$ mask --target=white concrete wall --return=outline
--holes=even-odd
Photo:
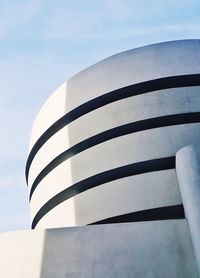
[[[178,151],[176,158],[176,167],[179,184],[185,212],[186,217],[188,222],[195,253],[196,257],[197,264],[199,271],[200,275],[200,238],[199,234],[200,228],[200,213],[199,215],[200,209],[200,142],[192,145],[186,146]]]
[[[109,104],[87,114],[79,118],[63,128],[48,140],[41,148],[36,155],[31,167],[29,177],[29,183],[31,184],[43,168],[55,157],[70,147],[88,138],[106,130],[125,124],[146,119],[151,118],[180,113],[195,112],[199,112],[199,97],[200,87],[189,87],[169,89],[157,91],[125,99]],[[52,114],[49,108],[48,112]]]
[[[199,57],[200,40],[184,40],[180,41],[174,41],[155,44],[134,49],[117,54],[110,57],[82,71],[73,77],[68,82],[67,111],[68,111],[89,100],[96,97],[113,90],[126,86],[145,81],[163,77],[196,73],[200,73],[200,55]]]
[[[197,278],[198,276],[190,237],[189,236],[187,224],[185,220],[165,221],[145,222],[125,224],[105,225],[64,229],[52,229],[47,231],[45,239],[43,265],[41,274],[42,278],[66,278],[64,277],[100,278],[104,277],[111,278],[130,278],[134,277],[143,278],[159,278],[163,277],[178,278]]]
[[[93,223],[109,217],[143,210],[165,206],[177,205],[182,203],[176,176],[175,170],[167,170],[163,171],[159,171],[154,173],[148,173],[141,175],[134,176],[113,181],[89,190],[75,196],[63,202],[45,215],[38,223],[37,228],[44,228],[69,226],[78,225],[85,225],[85,223]],[[76,208],[73,213],[69,214],[69,206],[73,204]],[[73,214],[74,221],[69,222]],[[58,215],[64,215],[64,217],[58,217]],[[144,196],[144,191],[145,193],[145,199]]]
[[[5,278],[64,278],[68,277],[81,278],[100,278],[104,277],[109,278],[115,277],[124,278],[132,277],[151,278],[159,278],[163,277],[178,278],[197,278],[198,276],[193,250],[186,220],[172,220],[168,221],[161,221],[106,225],[102,225],[82,227],[42,230],[27,231],[4,234],[0,234],[0,277]]]
[[[5,233],[0,234],[0,277],[5,278],[40,278],[41,276],[42,263],[43,259],[43,254],[45,234],[45,230],[38,230],[36,231],[25,231]]]
[[[32,128],[29,146],[29,152],[37,140],[54,122],[65,114],[66,108],[65,109],[66,94],[67,82],[64,82],[59,88],[55,90],[55,91],[48,99],[41,108],[34,122],[33,128]]]
[[[47,128],[61,116],[84,103],[113,90],[138,83],[164,77],[200,73],[200,40],[188,40],[163,43],[140,48],[115,55],[92,66],[71,78],[61,89],[60,93],[56,93],[43,107],[34,125],[31,142],[31,146]],[[31,201],[31,212],[32,220],[44,204],[61,191],[84,179],[114,168],[130,164],[163,157],[174,156],[178,150],[184,146],[198,141],[200,136],[200,123],[191,123],[144,130],[115,138],[92,147],[78,154],[63,162],[42,179],[33,193]],[[101,107],[75,120],[52,136],[41,148],[36,155],[31,166],[28,180],[30,189],[37,176],[48,163],[59,154],[78,143],[99,133],[124,124],[146,119],[176,114],[195,112],[200,112],[200,86],[175,88],[154,91],[120,100]],[[181,204],[181,199],[174,169],[165,171],[143,174],[110,182],[76,195],[73,199],[66,200],[49,212],[41,219],[36,227],[58,227],[74,225],[83,225],[113,216],[140,210],[171,205]],[[44,124],[40,127],[40,120]]]

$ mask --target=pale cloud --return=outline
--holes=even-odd
[[[176,25],[184,24],[185,20],[189,23],[190,18],[186,18],[189,11],[199,22],[200,3],[199,0],[187,1],[186,0],[178,1],[167,0],[161,1],[155,0],[151,1],[137,0],[132,1],[128,0],[123,1],[121,0],[84,1],[80,0],[74,2],[62,0],[57,1],[37,0],[31,1],[20,0],[16,1],[1,1],[0,6],[0,39],[20,39],[25,38],[41,40],[54,39],[93,38],[107,38],[112,34],[121,36],[122,33],[130,33],[125,30],[132,28],[132,34],[137,33],[142,29],[147,28],[147,34],[151,28],[156,28],[156,24],[163,26],[170,21],[172,25]]]
[[[77,38],[82,39],[107,39],[115,37],[122,38],[126,36],[133,36],[142,35],[159,32],[162,30],[172,32],[179,30],[179,33],[184,33],[184,28],[180,28],[181,25],[186,26],[191,26],[190,31],[195,24],[198,25],[200,22],[199,16],[200,8],[200,1],[165,1],[135,1],[105,0],[103,1],[79,1],[65,5],[66,1],[60,1],[62,8],[54,2],[51,1],[50,5],[48,5],[47,16],[44,15],[41,27],[38,33],[38,38],[56,40],[72,40]],[[192,22],[190,17],[187,16],[188,11],[192,13]]]
[[[21,0],[17,1],[1,1],[0,4],[0,39],[18,37],[22,34],[27,25],[31,24],[31,21],[38,16],[43,6],[44,1],[38,0],[30,1]]]

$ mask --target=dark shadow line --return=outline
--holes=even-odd
[[[119,223],[135,222],[146,221],[167,220],[172,219],[184,219],[185,217],[183,206],[182,204],[178,204],[180,205],[175,205],[150,209],[139,211],[134,212],[107,218],[102,220],[87,224],[90,225],[108,224]]]
[[[35,156],[38,151],[45,143],[48,139],[65,126],[84,115],[96,109],[116,101],[130,97],[154,91],[172,88],[184,87],[193,86],[200,86],[200,74],[189,74],[187,75],[171,76],[157,79],[143,82],[131,85],[118,89],[112,91],[104,94],[89,101],[81,105],[69,112],[59,119],[46,130],[39,138],[34,145],[29,154],[27,160],[25,173],[26,177],[26,180],[28,180],[28,175],[31,164]]]
[[[47,175],[55,168],[63,162],[79,153],[99,144],[118,137],[121,136],[141,131],[168,126],[193,123],[200,122],[200,112],[195,112],[191,113],[187,113],[163,116],[135,122],[116,127],[105,131],[91,137],[75,145],[63,152],[51,161],[38,175],[35,179],[32,185],[30,192],[29,201],[30,201],[34,192],[38,185],[46,175]]]
[[[171,157],[167,157],[139,162],[123,166],[102,172],[91,177],[85,179],[76,183],[60,192],[53,197],[42,206],[35,216],[32,223],[32,228],[35,228],[40,219],[55,207],[68,199],[77,195],[87,190],[118,179],[150,172],[171,169],[175,169],[175,157],[173,156]]]

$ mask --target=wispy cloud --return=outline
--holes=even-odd
[[[147,34],[158,26],[163,27],[167,25],[178,26],[191,24],[190,20],[196,21],[197,25],[200,21],[199,16],[200,8],[200,4],[199,0],[187,1],[186,0],[178,1],[167,0],[161,1],[155,0],[151,1],[141,0],[124,0],[111,0],[93,1],[87,0],[71,1],[59,0],[58,2],[54,1],[40,0],[30,1],[21,0],[17,1],[3,1],[0,5],[0,39],[36,39],[40,41],[51,39],[61,39],[66,40],[78,38],[106,38],[112,35],[121,37],[123,33],[133,35],[143,29],[142,34],[145,34],[144,29],[147,29]],[[179,33],[184,31],[179,28]]]
[[[30,1],[20,0],[18,1],[1,1],[0,6],[0,37],[1,39],[8,38],[15,38],[20,37],[23,32],[28,30],[26,29],[27,25],[31,25],[32,24],[34,19],[38,17],[43,6],[43,1],[39,0]]]

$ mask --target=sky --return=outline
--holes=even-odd
[[[0,125],[1,129],[0,146],[0,232],[30,229],[28,195],[24,172],[27,155],[29,138],[34,119],[38,111],[49,95],[62,83],[76,73],[94,63],[116,53],[137,47],[163,41],[194,38],[200,38],[200,0],[118,0],[53,0],[0,0]]]

